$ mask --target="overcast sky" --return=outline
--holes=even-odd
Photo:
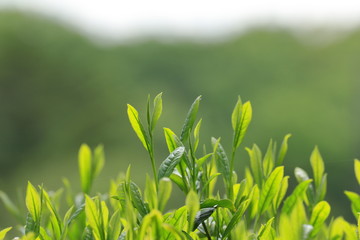
[[[269,0],[240,0],[236,1],[226,0],[219,1],[201,0],[99,0],[0,0],[0,6],[39,12],[68,23],[90,34],[115,38],[127,38],[142,35],[167,35],[205,37],[220,35],[242,30],[255,25],[272,25],[293,26],[302,28],[322,26],[332,26],[338,28],[351,28],[355,26],[360,26],[360,0],[279,0],[275,1]]]

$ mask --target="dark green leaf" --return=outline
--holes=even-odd
[[[164,177],[169,177],[172,173],[174,170],[176,166],[180,161],[185,151],[185,148],[183,147],[178,147],[162,162],[159,168],[158,176],[159,180]]]
[[[211,207],[203,208],[199,210],[196,214],[193,227],[193,231],[195,231],[202,222],[203,222],[210,217],[215,210],[216,210],[217,206],[216,204],[215,206]]]
[[[149,211],[142,198],[139,188],[135,183],[131,181],[130,185],[130,189],[131,199],[133,203],[135,208],[138,210],[142,217],[149,213]]]
[[[230,169],[229,162],[228,158],[224,149],[220,143],[220,138],[218,139],[212,138],[212,143],[214,150],[214,154],[215,160],[218,170],[223,176],[225,182],[229,183],[230,177]]]

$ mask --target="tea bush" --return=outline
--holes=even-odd
[[[91,191],[93,182],[103,168],[105,160],[103,147],[99,145],[93,151],[85,144],[80,147],[78,159],[82,192],[75,195],[72,191],[70,182],[65,179],[63,187],[55,191],[48,191],[44,185],[35,187],[28,181],[25,200],[27,212],[26,219],[22,214],[20,209],[4,192],[0,192],[0,197],[8,211],[19,220],[18,233],[21,237],[14,239],[33,240],[125,240],[162,239],[166,240],[213,239],[300,240],[320,239],[339,240],[343,239],[356,240],[360,239],[358,227],[339,217],[329,219],[331,208],[325,199],[327,184],[324,162],[317,147],[311,152],[310,161],[312,169],[312,177],[302,168],[295,168],[294,174],[299,184],[288,194],[288,176],[284,176],[284,161],[287,151],[290,134],[286,135],[278,148],[276,142],[271,140],[264,154],[256,144],[249,148],[245,148],[249,156],[249,167],[245,168],[242,180],[234,169],[237,151],[242,142],[252,118],[252,109],[250,101],[243,103],[239,97],[231,116],[231,123],[233,130],[233,138],[230,155],[227,154],[219,138],[211,138],[211,150],[199,147],[201,120],[196,120],[201,97],[196,98],[187,115],[181,132],[178,136],[170,128],[164,128],[165,140],[170,154],[159,166],[154,154],[154,130],[162,112],[162,94],[158,94],[154,99],[152,108],[148,97],[145,126],[141,120],[138,112],[133,106],[128,105],[127,112],[131,126],[149,155],[152,168],[152,176],[147,175],[145,190],[141,190],[136,183],[131,180],[131,167],[127,169],[126,174],[111,181],[108,193],[92,195]],[[174,186],[179,188],[184,194],[185,205],[170,211],[164,211]],[[345,190],[356,220],[360,211],[360,195]],[[360,185],[360,160],[355,160],[355,175]],[[11,227],[0,230],[0,240],[4,239]],[[64,215],[59,209],[67,209]]]

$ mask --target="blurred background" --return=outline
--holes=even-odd
[[[168,155],[161,127],[168,127],[179,134],[188,109],[197,95],[203,95],[198,116],[203,117],[202,142],[209,147],[210,136],[221,137],[228,152],[232,136],[230,116],[239,94],[243,100],[251,100],[253,107],[253,120],[238,156],[236,169],[242,174],[249,160],[244,149],[256,142],[264,152],[271,137],[280,144],[285,133],[292,133],[285,165],[292,187],[296,181],[293,175],[294,166],[298,166],[310,171],[309,155],[317,144],[325,161],[328,177],[328,200],[333,207],[332,213],[353,221],[349,203],[343,193],[344,189],[358,191],[353,169],[353,158],[360,158],[360,94],[360,5],[354,1],[290,1],[278,1],[243,3],[222,0],[221,4],[207,1],[133,1],[129,3],[112,0],[90,2],[86,1],[12,0],[0,0],[0,188],[15,199],[19,191],[23,193],[28,179],[35,184],[44,183],[47,189],[56,189],[62,186],[62,177],[68,177],[76,190],[80,190],[77,163],[78,148],[84,142],[93,147],[100,143],[105,144],[106,162],[104,170],[95,183],[94,192],[106,191],[110,179],[114,178],[131,164],[133,179],[142,187],[145,183],[145,169],[150,173],[150,161],[128,122],[125,104],[130,103],[144,115],[147,96],[163,92],[164,110],[156,131],[156,153],[158,164]],[[4,206],[0,204],[0,228],[11,225],[14,220],[5,213]],[[183,199],[179,198],[171,206],[183,205]]]

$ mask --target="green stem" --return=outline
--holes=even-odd
[[[153,173],[153,175],[155,179],[156,186],[156,190],[158,190],[158,177],[156,167],[154,155],[154,150],[153,137],[151,132],[149,128],[150,143],[150,147],[148,143],[147,146],[149,150],[149,154],[151,162]]]
[[[194,155],[193,149],[190,137],[189,140],[189,144],[190,154],[192,166],[191,173],[192,171],[192,183],[194,191],[196,191],[196,182],[197,178],[196,174],[197,176],[196,165],[196,159]]]
[[[230,162],[230,168],[229,185],[229,197],[232,201],[234,197],[233,194],[234,196],[233,189],[233,179],[234,163],[236,149],[233,148],[232,153],[232,154]]]
[[[211,240],[211,236],[207,228],[205,223],[203,222],[202,221],[202,225],[205,231],[206,235],[208,239],[209,240]]]
[[[188,185],[186,178],[186,173],[183,168],[182,162],[180,162],[179,165],[182,178],[185,188],[185,193],[187,194],[189,192]]]

